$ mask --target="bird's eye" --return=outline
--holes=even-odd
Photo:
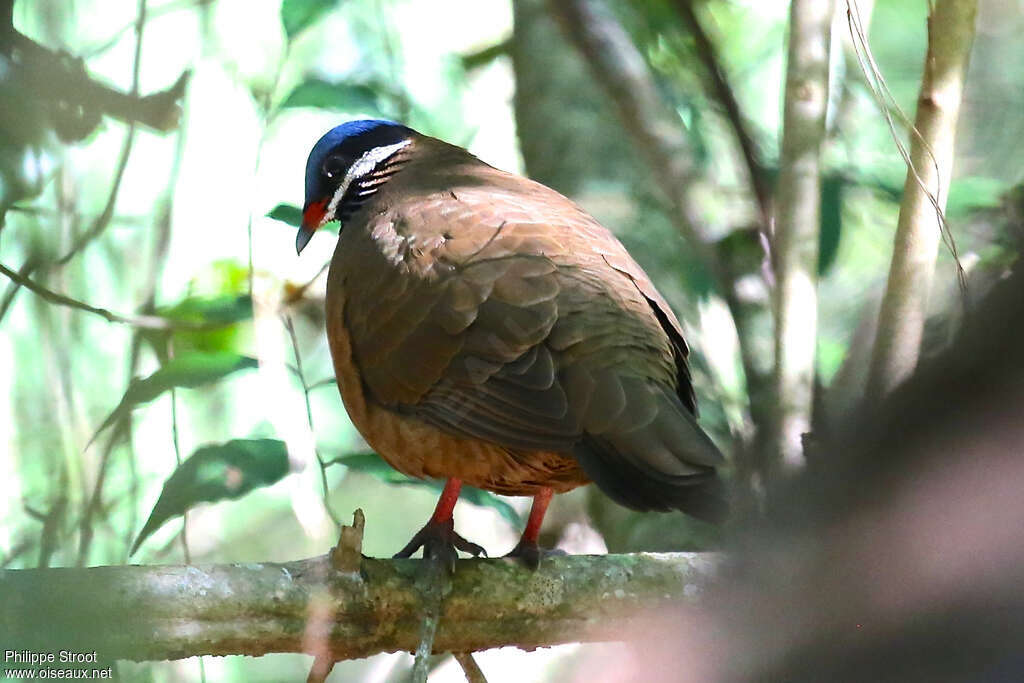
[[[326,177],[330,179],[334,179],[343,174],[346,168],[345,160],[341,157],[337,156],[331,156],[326,159],[323,164],[323,172]]]

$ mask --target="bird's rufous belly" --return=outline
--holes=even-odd
[[[551,488],[558,492],[568,491],[589,481],[574,458],[562,453],[513,451],[491,442],[454,436],[412,415],[397,412],[375,402],[367,396],[352,351],[350,336],[344,324],[343,307],[329,307],[327,314],[328,338],[338,384],[345,407],[353,424],[370,446],[398,471],[417,478],[460,478],[465,484],[506,495],[534,495],[544,488]]]

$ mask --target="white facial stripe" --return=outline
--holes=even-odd
[[[349,187],[353,181],[371,171],[381,162],[385,160],[401,149],[410,144],[411,140],[407,139],[391,145],[376,147],[363,154],[356,162],[352,164],[342,182],[336,190],[320,223],[320,227],[333,219],[336,210]]]

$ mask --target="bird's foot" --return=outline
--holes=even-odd
[[[483,547],[469,541],[454,531],[454,524],[452,519],[440,522],[431,520],[420,529],[406,545],[399,552],[395,554],[394,558],[410,558],[418,549],[423,548],[423,556],[425,560],[439,562],[446,566],[450,571],[454,571],[454,564],[460,550],[474,556],[487,555]]]
[[[558,549],[548,549],[542,548],[534,541],[529,541],[523,538],[519,542],[505,557],[518,559],[528,568],[535,571],[539,566],[542,559],[549,557],[562,556],[567,555],[565,551]]]

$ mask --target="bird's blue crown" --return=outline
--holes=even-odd
[[[307,161],[305,179],[305,187],[307,198],[314,193],[320,181],[321,168],[329,155],[341,153],[348,157],[354,162],[364,153],[375,147],[395,143],[407,138],[412,131],[407,127],[392,121],[379,119],[363,119],[346,122],[335,127],[322,136],[312,149]]]

